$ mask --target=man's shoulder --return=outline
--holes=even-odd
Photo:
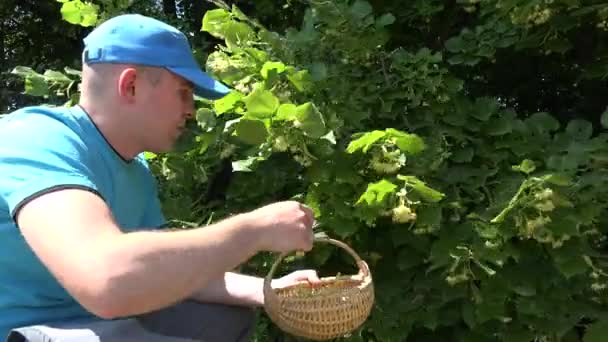
[[[67,108],[63,107],[55,107],[33,106],[18,110],[0,119],[0,162],[3,163],[7,160],[20,160],[23,164],[27,161],[44,160],[48,163],[85,163],[89,150],[83,138],[83,133],[79,131],[78,124],[71,118]]]
[[[27,137],[28,136],[32,137],[35,135],[44,135],[50,133],[55,134],[62,131],[71,131],[71,118],[66,107],[53,107],[40,105],[42,106],[31,106],[22,108],[14,111],[0,118],[0,130],[3,136],[8,135]]]

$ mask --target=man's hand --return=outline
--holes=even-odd
[[[306,251],[312,250],[313,242],[313,232],[312,227],[314,223],[314,216],[311,209],[300,203],[293,201],[286,201],[271,204],[252,211],[246,214],[247,219],[260,234],[260,250],[279,252]]]
[[[313,287],[317,286],[321,284],[321,282],[316,271],[314,270],[298,270],[284,276],[280,278],[274,279],[271,284],[273,288],[282,288],[298,284],[303,282],[307,282]]]

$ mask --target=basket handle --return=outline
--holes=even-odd
[[[369,274],[369,268],[366,262],[362,260],[356,252],[350,247],[346,244],[340,241],[324,236],[315,236],[314,241],[315,243],[319,242],[332,244],[342,248],[348,252],[355,260],[363,277],[367,277]],[[282,252],[279,256],[275,261],[267,275],[264,280],[264,289],[270,289],[273,276],[279,264],[282,260],[290,252]]]

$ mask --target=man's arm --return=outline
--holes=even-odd
[[[203,302],[212,302],[236,305],[255,306],[264,306],[264,301],[263,284],[264,278],[252,276],[231,272],[227,272],[223,275],[210,281],[206,287],[195,292],[191,299]],[[321,283],[315,270],[300,270],[271,281],[272,288],[279,288],[295,284],[301,281],[306,281],[313,285]]]
[[[275,250],[310,249],[312,245],[312,214],[294,202],[285,202],[265,207],[249,213],[238,215],[213,225],[198,229],[164,232],[146,231],[123,234],[114,221],[111,212],[101,198],[90,192],[76,189],[51,192],[30,201],[17,213],[16,219],[24,237],[36,254],[72,296],[93,313],[106,319],[137,314],[165,307],[190,296],[199,289],[207,287],[211,280],[234,268],[261,250]]]
[[[192,299],[202,302],[210,302],[237,305],[252,306],[259,306],[263,305],[264,298],[263,293],[263,278],[232,272],[226,272],[224,275],[217,277],[212,280],[203,288],[197,291],[193,294]]]

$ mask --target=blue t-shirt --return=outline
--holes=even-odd
[[[20,326],[53,322],[61,322],[98,319],[75,301],[49,272],[34,254],[23,238],[14,220],[15,211],[27,201],[42,193],[68,187],[87,189],[101,196],[110,208],[117,222],[123,231],[131,231],[143,228],[157,228],[166,224],[158,198],[155,180],[142,154],[127,162],[112,148],[85,111],[80,107],[50,107],[38,106],[18,110],[0,119],[0,341],[8,334],[8,330]],[[65,251],[66,257],[70,257],[69,251]]]

